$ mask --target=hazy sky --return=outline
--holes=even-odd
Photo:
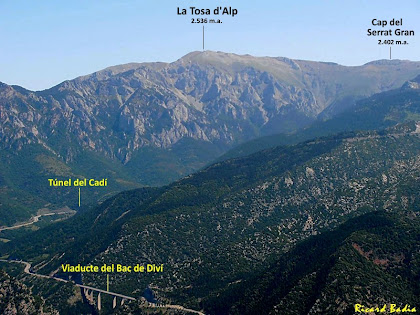
[[[236,17],[222,16],[223,24],[217,25],[206,24],[206,49],[260,56],[282,56],[292,58],[335,62],[346,65],[360,65],[373,60],[389,58],[389,46],[379,46],[376,38],[369,38],[366,34],[373,18],[384,19],[403,18],[403,28],[416,31],[416,36],[408,39],[410,44],[406,46],[393,46],[393,58],[419,60],[420,22],[420,0],[393,1],[389,0],[324,0],[272,0],[251,1],[245,0],[144,0],[140,1],[122,0],[78,0],[66,1],[54,0],[28,1],[14,0],[0,0],[0,81],[10,84],[17,84],[32,90],[45,89],[64,81],[114,65],[131,62],[160,61],[172,62],[189,52],[202,49],[202,25],[191,23],[191,16],[177,16],[177,7],[186,8],[191,6],[213,9],[218,6],[230,6],[239,10]]]

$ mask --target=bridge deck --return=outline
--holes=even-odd
[[[98,292],[110,295],[115,296],[129,300],[136,300],[135,298],[128,296],[113,292],[100,289],[84,285],[76,284],[75,285],[79,287],[84,288]]]

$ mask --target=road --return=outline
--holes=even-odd
[[[28,262],[20,260],[8,260],[0,259],[0,262],[15,263],[20,263],[25,265],[24,272],[31,275],[41,278],[51,279],[67,283],[69,282],[78,287],[84,288],[98,292],[115,296],[129,300],[136,300],[136,298],[109,291],[104,290],[84,285],[76,284],[73,282],[69,281],[59,278],[51,276],[44,275],[31,272],[31,264]],[[180,305],[162,304],[149,303],[149,307],[158,308],[169,308],[181,310],[186,312],[193,313],[201,315],[205,315],[205,313],[191,309],[186,308]]]
[[[10,230],[20,228],[26,226],[31,225],[39,221],[40,217],[45,216],[58,215],[67,214],[71,214],[75,213],[73,211],[71,212],[65,211],[67,212],[55,212],[43,214],[38,215],[33,217],[27,222],[23,223],[8,227],[2,227],[0,228],[0,232],[6,230]]]
[[[70,282],[68,281],[60,278],[44,275],[31,272],[31,265],[29,262],[18,260],[6,260],[0,259],[0,262],[15,263],[20,263],[24,265],[25,265],[24,272],[31,275],[41,278],[49,279],[53,279],[57,281],[66,282]]]
[[[166,304],[158,305],[151,303],[149,303],[149,307],[150,306],[154,308],[168,308],[180,310],[191,313],[193,313],[201,315],[205,315],[205,313],[198,311],[186,308],[182,306],[178,305],[174,305]]]
[[[130,300],[136,300],[135,298],[121,294],[113,292],[100,289],[84,285],[76,284],[75,285],[79,287],[84,288],[98,292],[111,295]]]
[[[20,263],[24,265],[25,265],[24,272],[31,275],[41,278],[50,279],[67,283],[69,282],[73,284],[78,287],[84,288],[103,293],[119,297],[130,300],[136,300],[135,298],[128,296],[109,291],[107,291],[100,289],[84,285],[74,283],[74,282],[51,276],[44,275],[32,272],[31,271],[31,265],[29,262],[18,260],[6,260],[0,259],[0,262],[5,262]]]

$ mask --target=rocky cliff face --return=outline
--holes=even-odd
[[[185,137],[216,144],[225,148],[244,140],[267,134],[292,130],[307,124],[329,107],[337,107],[340,101],[348,97],[355,99],[398,86],[420,73],[420,63],[401,61],[373,63],[358,67],[346,67],[335,64],[292,60],[284,58],[242,56],[217,52],[194,52],[173,63],[128,64],[109,68],[90,75],[71,80],[45,91],[35,92],[2,84],[0,88],[0,135],[2,146],[19,150],[27,143],[40,143],[67,161],[71,161],[80,151],[90,150],[125,163],[129,161],[136,150],[145,147],[169,148]]]
[[[0,192],[0,224],[5,225],[25,221],[41,207],[77,207],[76,198],[70,190],[55,190],[53,194],[47,184],[47,178],[92,177],[109,179],[109,188],[84,195],[84,204],[95,203],[106,195],[144,185],[160,185],[167,184],[203,167],[240,142],[275,133],[292,131],[309,124],[319,117],[329,117],[353,105],[355,100],[374,93],[398,87],[420,74],[420,63],[405,61],[384,61],[371,63],[358,67],[344,67],[337,64],[232,54],[206,51],[191,53],[172,63],[157,63],[129,64],[113,67],[60,84],[48,90],[33,92],[20,87],[0,84]],[[409,85],[415,87],[413,80]]]

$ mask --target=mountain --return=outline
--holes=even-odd
[[[183,138],[190,138],[224,146],[261,134],[282,130],[294,130],[293,124],[304,125],[303,118],[312,119],[339,100],[347,97],[360,98],[401,86],[406,81],[420,74],[420,63],[394,60],[370,63],[359,67],[345,67],[336,64],[293,60],[282,58],[256,57],[212,52],[194,52],[173,63],[131,64],[113,67],[63,83],[45,91],[31,92],[19,87],[1,85],[2,123],[2,146],[20,148],[25,144],[43,143],[63,156],[66,162],[73,160],[77,151],[66,144],[75,142],[83,148],[98,152],[107,157],[116,158],[125,164],[133,159],[133,152],[144,147],[169,148]],[[297,119],[292,122],[294,114]]]
[[[281,256],[290,251],[301,241],[337,227],[348,219],[376,210],[395,211],[417,211],[419,206],[420,150],[420,123],[409,122],[384,131],[354,132],[310,140],[291,146],[283,146],[255,153],[250,156],[217,163],[201,171],[160,189],[145,188],[122,193],[108,200],[96,208],[76,215],[72,218],[0,246],[1,257],[9,255],[33,262],[34,270],[43,273],[55,272],[63,263],[98,265],[116,263],[127,265],[152,263],[157,265],[164,264],[165,272],[152,274],[109,274],[113,290],[132,296],[140,296],[149,285],[161,301],[188,306],[194,309],[214,310],[214,303],[206,304],[207,298],[221,294],[230,286],[247,280],[277,261]],[[100,287],[107,282],[103,274],[83,274],[84,283]],[[370,250],[358,243],[364,252]]]
[[[293,144],[313,138],[335,134],[341,132],[346,132],[354,130],[380,130],[407,121],[420,119],[420,75],[414,79],[405,82],[400,88],[376,94],[368,98],[359,101],[351,108],[346,110],[330,119],[319,119],[307,127],[292,133],[272,135],[255,139],[241,144],[230,150],[216,160],[221,161],[232,158],[248,155],[261,150],[280,145]]]
[[[267,269],[260,272],[249,280],[231,285],[208,300],[208,314],[355,314],[355,304],[363,305],[365,309],[385,306],[388,314],[392,303],[402,310],[407,304],[410,310],[420,305],[420,221],[419,208],[414,212],[374,212],[350,220],[335,230],[309,238],[281,257]]]
[[[329,117],[353,105],[354,100],[397,87],[420,74],[420,63],[400,60],[372,62],[358,67],[347,67],[331,63],[294,60],[284,58],[243,56],[219,52],[204,51],[191,53],[172,63],[134,63],[113,67],[65,82],[44,91],[33,92],[18,86],[0,85],[0,225],[9,225],[27,220],[43,208],[53,210],[65,207],[77,209],[78,189],[51,189],[47,184],[49,178],[65,179],[72,178],[108,178],[109,187],[82,191],[83,205],[94,204],[120,191],[143,186],[165,184],[198,170],[241,142],[265,135],[292,131],[308,125],[320,116]]]

